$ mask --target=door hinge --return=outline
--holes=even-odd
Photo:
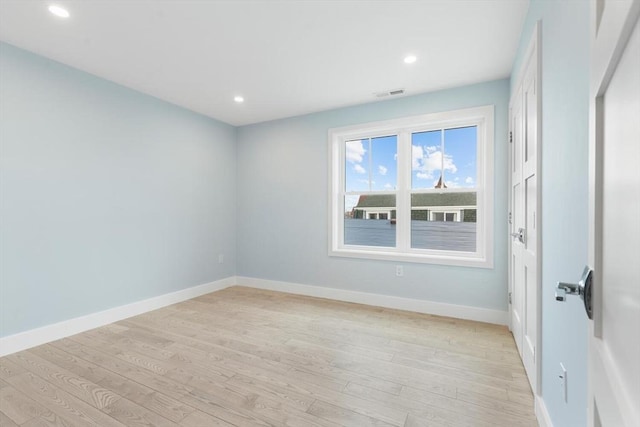
[[[508,294],[508,298],[509,304],[512,304],[512,292],[509,292]]]
[[[512,143],[513,141],[513,134],[511,130],[509,133],[509,142]]]
[[[511,224],[512,224],[512,212],[509,212],[508,215],[508,223]]]

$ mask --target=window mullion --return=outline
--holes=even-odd
[[[344,247],[344,230],[345,222],[344,213],[346,189],[346,177],[345,173],[346,161],[346,151],[344,138],[340,138],[335,148],[339,157],[337,162],[334,162],[334,166],[338,166],[337,174],[339,179],[333,184],[338,186],[337,190],[338,200],[333,202],[337,202],[337,207],[334,213],[337,224],[337,229],[333,228],[334,237],[337,241],[338,247]]]
[[[403,131],[398,134],[398,178],[397,211],[396,237],[397,249],[401,252],[406,252],[410,246],[410,234],[411,228],[410,223],[411,219],[410,200],[411,166],[411,149],[410,132]]]

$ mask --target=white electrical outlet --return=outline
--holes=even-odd
[[[219,254],[218,258],[218,262],[221,264],[224,263],[224,254]]]
[[[396,268],[396,276],[399,277],[403,277],[404,272],[403,271],[403,266],[399,265],[397,265]]]
[[[567,402],[567,371],[563,364],[561,362],[560,364],[560,371],[559,376],[561,391],[562,397],[565,403]]]

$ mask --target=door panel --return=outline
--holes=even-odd
[[[525,89],[525,101],[526,115],[527,119],[526,140],[525,163],[535,167],[537,148],[537,105],[536,84],[536,80],[533,69],[529,69]]]
[[[537,251],[536,214],[535,208],[537,205],[537,187],[536,176],[534,175],[527,178],[526,183],[526,231],[527,231],[525,244],[527,252],[529,252],[534,258]]]
[[[638,277],[638,244],[640,237],[640,108],[640,1],[624,1],[613,4],[609,1],[601,12],[600,28],[591,28],[594,35],[592,74],[591,175],[590,210],[594,222],[590,234],[590,262],[598,272],[594,286],[599,288],[595,294],[593,323],[590,327],[592,333],[589,340],[589,426],[637,426],[640,419],[640,330],[640,283]]]
[[[510,231],[513,237],[510,244],[511,262],[510,287],[512,295],[511,316],[512,332],[533,391],[536,392],[538,375],[536,361],[537,333],[539,325],[538,312],[538,240],[537,236],[538,228],[536,215],[538,203],[537,164],[539,144],[538,135],[538,128],[537,59],[537,37],[535,46],[529,52],[522,74],[522,80],[512,98],[510,109],[511,133],[512,137],[510,163],[511,177],[511,195],[510,199],[511,219]],[[517,235],[523,229],[522,238]]]
[[[512,104],[511,117],[511,168],[512,172],[511,183],[511,223],[510,232],[514,233],[525,225],[522,220],[523,201],[521,177],[522,173],[522,154],[523,134],[522,129],[523,125],[522,102],[521,90],[519,91]],[[519,354],[523,355],[524,307],[525,298],[524,293],[524,279],[522,259],[522,246],[512,237],[511,242],[511,278],[510,282],[511,294],[511,327]]]
[[[537,208],[537,148],[538,144],[537,135],[537,99],[536,88],[537,84],[536,61],[531,60],[527,66],[525,74],[523,98],[525,114],[524,137],[526,148],[523,153],[522,181],[525,192],[523,200],[523,218],[525,233],[525,240],[523,244],[522,253],[525,281],[525,317],[523,359],[526,370],[534,391],[536,374],[535,357],[537,334],[537,305],[538,297],[537,274],[537,240],[535,236],[537,232],[534,222]]]
[[[623,388],[629,391],[636,402],[640,401],[640,343],[638,327],[640,323],[640,288],[638,270],[638,250],[637,245],[640,240],[640,176],[637,171],[640,164],[640,31],[638,23],[604,97],[604,118],[605,140],[603,162],[603,250],[602,270],[606,288],[603,298],[602,329],[606,347],[611,355],[611,362],[620,369]],[[629,340],[629,335],[635,336],[636,340]]]

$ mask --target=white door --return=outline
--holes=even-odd
[[[536,355],[539,322],[538,309],[539,305],[538,262],[539,257],[538,236],[539,231],[538,204],[538,182],[539,124],[538,119],[539,109],[538,48],[538,30],[536,29],[521,72],[519,83],[512,99],[510,109],[511,144],[510,155],[511,184],[510,207],[511,258],[510,263],[510,276],[511,326],[513,335],[533,391],[537,393],[538,373]]]
[[[589,426],[620,427],[640,426],[640,253],[638,247],[640,240],[640,25],[638,19],[640,12],[640,0],[597,0],[592,7],[590,103],[590,237],[589,261],[594,270],[593,289],[593,320],[590,324],[589,349],[589,385],[588,394]]]

